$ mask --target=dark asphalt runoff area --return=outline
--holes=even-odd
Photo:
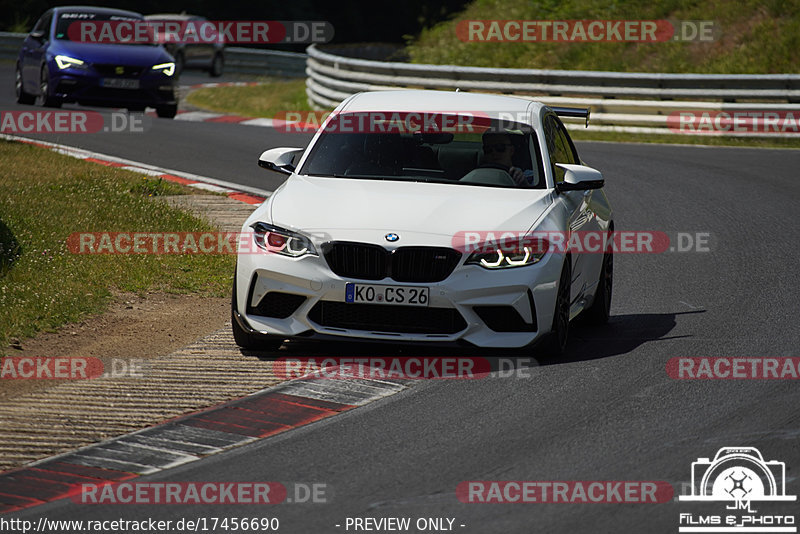
[[[353,411],[199,461],[138,479],[142,482],[226,481],[275,481],[292,490],[295,484],[325,484],[325,502],[265,505],[81,505],[66,499],[9,516],[19,518],[115,520],[278,517],[282,533],[359,532],[346,519],[394,517],[454,519],[453,531],[467,533],[678,532],[680,513],[727,515],[724,504],[671,501],[659,504],[471,504],[458,501],[455,488],[465,481],[667,481],[680,495],[691,482],[692,464],[699,458],[712,458],[721,447],[757,447],[767,460],[785,462],[786,494],[800,494],[800,383],[796,380],[675,380],[666,373],[667,362],[674,357],[797,357],[800,338],[798,272],[800,150],[781,150],[584,142],[577,145],[583,161],[603,172],[618,229],[709,234],[707,252],[616,255],[612,318],[606,327],[574,326],[567,358],[532,362],[509,377],[496,373],[479,380],[418,381],[405,391]],[[305,146],[309,138],[239,125],[155,120],[145,134],[37,136],[42,139],[260,188],[274,189],[283,179],[255,166],[260,150],[277,146]],[[758,514],[800,515],[797,501],[752,503]],[[13,102],[10,67],[3,66],[1,110],[22,109]],[[413,349],[409,355],[435,355],[434,351]]]

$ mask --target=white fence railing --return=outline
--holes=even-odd
[[[313,44],[308,48],[307,75],[307,94],[311,105],[320,108],[333,107],[355,92],[412,88],[472,91],[512,94],[541,101],[549,105],[590,107],[592,112],[589,129],[638,133],[680,133],[668,125],[668,116],[680,112],[738,112],[750,111],[796,113],[800,117],[800,74],[760,75],[723,75],[675,74],[485,68],[444,65],[426,65],[368,60],[345,56],[334,45],[321,49]],[[730,135],[798,136],[798,131],[783,133],[726,132]],[[574,125],[582,124],[581,119],[574,119]]]

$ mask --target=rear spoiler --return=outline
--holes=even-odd
[[[571,117],[585,118],[585,124],[587,128],[589,123],[590,112],[589,108],[558,107],[550,107],[558,116]]]

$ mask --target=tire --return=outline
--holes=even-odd
[[[24,85],[21,71],[19,65],[17,65],[15,75],[15,89],[16,99],[17,103],[29,105],[34,104],[36,99],[35,96],[25,92],[24,89]]]
[[[171,119],[175,117],[177,113],[177,105],[161,106],[157,106],[156,109],[157,116],[161,118],[167,118]]]
[[[231,311],[232,331],[235,343],[243,349],[276,352],[283,343],[283,339],[273,336],[254,335],[247,332],[241,327],[235,315],[236,305],[236,285],[234,280],[231,302]]]
[[[610,317],[610,311],[613,286],[613,251],[607,250],[604,254],[601,270],[598,282],[598,289],[591,307],[584,312],[584,316],[587,323],[599,325],[607,323]]]
[[[543,341],[541,345],[541,356],[548,357],[559,357],[565,355],[568,341],[571,287],[571,264],[568,256],[564,262],[561,273],[557,290],[557,296],[554,311],[553,323],[551,327],[551,331]]]
[[[217,53],[214,57],[210,68],[209,73],[211,77],[219,77],[223,74],[224,68],[224,58],[221,53]]]
[[[44,107],[60,108],[62,104],[60,99],[50,96],[50,85],[49,74],[47,66],[43,65],[41,70],[40,81],[40,105]]]

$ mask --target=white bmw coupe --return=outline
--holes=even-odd
[[[588,117],[588,109],[554,108],[520,98],[470,93],[408,90],[361,93],[344,100],[319,129],[306,149],[276,148],[263,152],[258,165],[288,175],[288,179],[246,220],[240,237],[232,301],[233,333],[238,346],[276,350],[286,339],[356,339],[399,343],[466,344],[479,347],[516,348],[534,346],[554,356],[565,352],[570,321],[581,314],[599,324],[608,320],[613,279],[612,216],[601,172],[583,165],[559,116]],[[570,244],[574,234],[601,236],[594,253],[573,250]]]

